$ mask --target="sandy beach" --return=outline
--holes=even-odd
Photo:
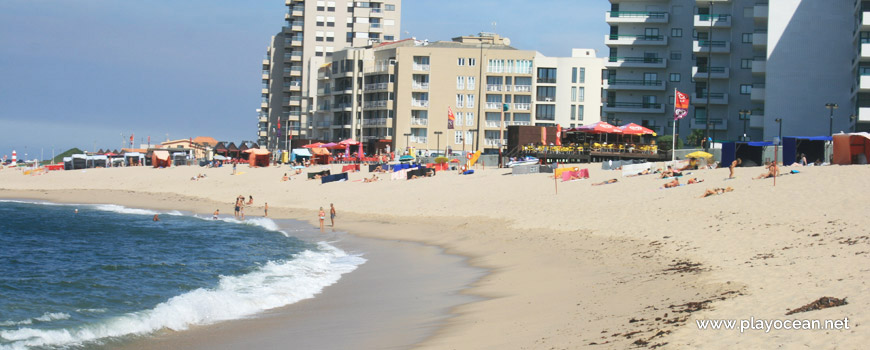
[[[488,272],[460,291],[476,300],[454,308],[435,333],[412,346],[421,349],[509,349],[740,348],[860,348],[870,337],[863,324],[868,318],[867,258],[870,253],[870,221],[863,195],[870,187],[869,166],[798,167],[799,173],[779,177],[774,188],[772,179],[750,180],[762,172],[762,168],[737,168],[736,179],[726,180],[728,169],[698,170],[683,179],[697,177],[705,182],[671,189],[659,189],[666,182],[653,175],[623,178],[619,172],[600,170],[600,165],[591,163],[589,180],[556,182],[545,174],[511,176],[508,169],[482,168],[469,177],[443,172],[434,177],[405,181],[360,182],[367,172],[352,173],[348,182],[324,184],[298,176],[287,182],[279,181],[288,168],[239,168],[240,175],[231,175],[231,168],[180,167],[165,169],[137,168],[92,169],[25,176],[15,169],[0,169],[0,197],[87,203],[114,203],[128,206],[209,213],[219,208],[225,215],[232,213],[232,198],[253,195],[256,204],[246,214],[261,216],[263,202],[269,203],[271,217],[307,220],[316,225],[316,209],[335,203],[339,214],[336,228],[359,236],[436,245],[449,254],[468,257],[467,263]],[[849,330],[700,330],[699,320],[750,320],[848,320]],[[847,298],[847,305],[785,316],[786,312],[823,297]],[[731,186],[735,191],[700,199],[706,189]],[[617,184],[594,186],[590,184],[617,177]],[[190,181],[199,172],[208,175],[204,180]],[[207,335],[192,342],[205,346]]]

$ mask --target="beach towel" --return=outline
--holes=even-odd
[[[474,170],[466,170],[466,171],[461,174],[464,175],[474,174]]]
[[[391,180],[399,180],[406,179],[408,170],[406,169],[397,169],[395,172],[391,173]]]
[[[347,181],[348,179],[348,173],[343,172],[343,173],[325,176],[324,175],[321,179],[321,184],[340,181]]]
[[[562,177],[562,174],[566,172],[578,171],[580,169],[577,167],[564,167],[562,168],[558,168],[554,170],[554,174],[556,178]]]
[[[360,167],[359,164],[349,164],[351,165],[346,165],[342,167],[342,172],[353,171],[360,171]]]
[[[317,176],[316,175],[326,176],[330,175],[330,171],[328,170],[322,170],[324,171],[316,172],[311,172],[307,173],[308,180],[309,179],[313,179]]]

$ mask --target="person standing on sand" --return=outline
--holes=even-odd
[[[264,217],[267,217],[268,215],[268,211],[269,207],[267,202],[265,202],[264,205]]]
[[[323,207],[320,207],[319,213],[320,231],[322,232],[324,231],[324,227],[325,213]]]
[[[333,203],[330,203],[330,211],[331,227],[334,227],[334,219],[336,215],[336,211],[334,207]]]
[[[233,162],[232,171],[232,175],[235,175],[236,173],[236,164],[237,163]]]
[[[238,196],[235,201],[234,208],[234,218],[238,218],[240,213],[240,199]]]
[[[729,179],[733,179],[734,177],[734,171],[735,167],[740,165],[742,162],[743,161],[739,158],[738,158],[734,160],[729,167],[730,174],[729,175]]]

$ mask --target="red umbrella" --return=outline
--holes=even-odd
[[[634,123],[630,123],[617,128],[622,131],[623,134],[630,135],[645,135],[649,134],[655,136],[657,134],[652,130]]]
[[[302,146],[302,148],[322,148],[324,144],[317,142],[319,143],[315,143]]]
[[[595,123],[578,127],[574,130],[583,132],[600,134],[601,133],[622,133],[622,130],[604,121],[599,122]]]

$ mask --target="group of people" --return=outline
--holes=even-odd
[[[254,201],[251,195],[246,203],[244,195],[239,195],[235,200],[234,209],[234,217],[238,219],[244,220],[245,216],[244,210],[246,206],[252,206]]]
[[[325,215],[324,208],[320,206],[319,214],[318,212],[320,227],[320,231],[323,232],[324,230]],[[336,216],[336,210],[333,204],[334,203],[330,203],[330,215],[331,227],[334,227],[334,220]]]

